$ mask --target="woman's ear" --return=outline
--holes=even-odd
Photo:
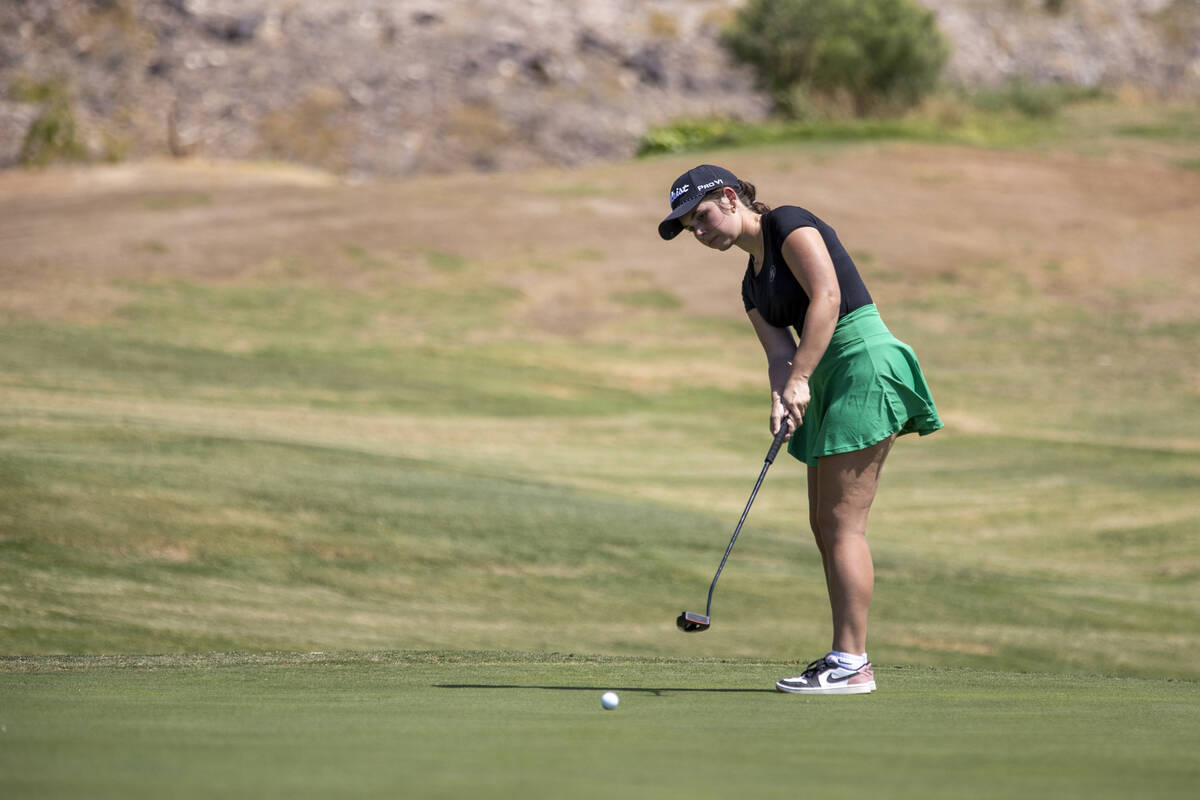
[[[721,197],[723,201],[722,206],[730,211],[736,211],[739,200],[736,189],[726,186],[721,189]]]

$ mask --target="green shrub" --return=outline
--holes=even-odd
[[[793,117],[804,110],[812,94],[830,99],[847,98],[857,115],[912,108],[935,87],[949,54],[949,46],[936,26],[934,14],[907,0],[747,0],[723,35],[723,42],[735,58],[753,66],[764,89],[771,92],[777,111]]]
[[[59,79],[40,81],[18,78],[9,87],[9,94],[14,100],[39,106],[39,111],[23,141],[18,160],[23,166],[44,166],[53,162],[64,160],[78,161],[87,159],[87,150],[81,138],[74,113],[72,92],[66,81]]]

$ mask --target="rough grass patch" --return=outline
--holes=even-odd
[[[374,271],[386,269],[392,266],[392,261],[388,258],[377,254],[361,246],[351,244],[347,244],[342,247],[343,254],[347,256],[355,266]]]
[[[1117,127],[1114,132],[1121,136],[1158,140],[1171,140],[1200,141],[1200,116],[1194,117],[1176,116],[1175,118],[1152,123],[1143,123],[1122,125]]]
[[[548,194],[556,196],[577,197],[596,197],[620,195],[624,190],[619,187],[606,186],[590,183],[576,183],[562,184],[558,183],[545,187],[544,191]]]
[[[1106,95],[1104,88],[1065,84],[1037,83],[1025,78],[1015,78],[1007,81],[1001,87],[980,89],[967,93],[968,102],[976,109],[994,113],[1014,111],[1031,118],[1053,118],[1066,106],[1077,103],[1104,99]]]
[[[613,301],[630,307],[660,309],[674,309],[679,308],[684,304],[678,297],[664,290],[654,289],[619,292],[610,295]]]
[[[183,209],[207,206],[211,205],[213,201],[212,195],[206,192],[192,191],[183,191],[181,192],[168,192],[149,194],[142,197],[140,204],[143,209],[154,211],[175,211]]]
[[[458,272],[463,270],[468,264],[468,260],[464,257],[458,254],[444,251],[427,251],[425,255],[426,263],[432,268],[441,272]]]
[[[572,256],[578,260],[590,262],[597,262],[604,261],[607,257],[607,253],[601,249],[595,248],[584,248],[573,251]]]

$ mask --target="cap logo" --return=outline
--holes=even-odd
[[[678,198],[693,191],[693,186],[690,184],[685,184],[673,189],[670,194],[670,202],[673,207]],[[700,184],[694,187],[695,191],[701,195],[716,187],[724,185],[725,181],[720,177],[706,183]]]

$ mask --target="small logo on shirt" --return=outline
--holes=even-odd
[[[773,264],[769,269],[768,276],[768,280],[773,283],[775,279],[776,273],[776,268]]]

